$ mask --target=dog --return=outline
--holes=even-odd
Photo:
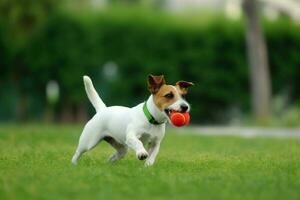
[[[185,81],[178,81],[175,85],[167,85],[163,75],[158,76],[148,75],[148,88],[151,94],[147,101],[141,103],[136,106],[131,108],[120,106],[115,106],[107,107],[101,99],[95,89],[91,80],[87,75],[83,77],[85,88],[88,98],[96,110],[96,114],[86,124],[80,137],[78,146],[71,162],[76,165],[82,154],[94,148],[99,142],[103,140],[109,143],[117,151],[108,159],[111,163],[119,160],[125,156],[129,148],[135,151],[136,155],[139,160],[145,160],[145,166],[149,166],[153,165],[160,148],[160,144],[165,134],[165,127],[168,120],[171,124],[170,115],[172,111],[183,112],[190,112],[190,104],[182,97],[187,93],[188,89],[194,83]],[[144,145],[148,144],[148,152]]]

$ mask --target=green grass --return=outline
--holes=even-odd
[[[70,160],[75,149],[81,128],[69,126],[5,126],[0,128],[0,199],[135,199],[226,199],[230,200],[239,199],[247,200],[258,199],[300,199],[300,140],[292,139],[268,139],[264,138],[246,139],[235,137],[214,137],[190,135],[179,135],[168,132],[163,142],[156,164],[150,168],[143,167],[143,162],[137,160],[131,151],[125,159],[114,165],[105,162],[113,151],[107,144],[101,143],[92,151],[84,155],[77,166],[71,165]]]

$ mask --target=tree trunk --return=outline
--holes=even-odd
[[[270,76],[267,52],[266,46],[263,34],[260,25],[258,11],[258,4],[257,0],[243,0],[243,9],[245,14],[246,22],[246,34],[247,46],[248,60],[250,68],[250,75],[252,102],[252,108],[253,112],[256,122],[261,123],[266,123],[270,116],[271,87],[270,82]]]

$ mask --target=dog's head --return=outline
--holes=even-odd
[[[183,81],[179,81],[174,85],[167,85],[163,75],[157,76],[149,75],[148,78],[148,88],[151,93],[153,96],[153,100],[158,109],[165,114],[168,119],[170,119],[170,115],[172,111],[181,112],[189,112],[190,108],[190,106],[184,98],[184,95],[188,93],[188,88],[194,85],[192,82]]]

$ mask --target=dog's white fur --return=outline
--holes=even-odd
[[[158,122],[163,122],[159,125],[154,125],[148,122],[148,120],[143,112],[143,102],[132,108],[117,106],[106,107],[96,91],[89,76],[84,76],[84,83],[86,92],[89,99],[97,112],[89,122],[85,126],[79,140],[79,144],[72,159],[72,163],[76,164],[82,153],[92,149],[94,147],[103,139],[108,137],[111,145],[116,149],[116,153],[109,158],[110,161],[116,161],[124,157],[127,152],[128,147],[134,150],[137,157],[141,160],[146,158],[145,166],[153,165],[160,148],[160,144],[165,134],[165,129],[166,123],[169,119],[165,112],[159,110],[153,100],[153,96],[151,95],[146,102],[148,109],[151,114]],[[170,109],[175,110],[180,110],[180,106],[183,102],[186,106],[188,103],[181,98],[179,98],[176,102],[169,106]],[[148,153],[143,144],[149,144]]]

